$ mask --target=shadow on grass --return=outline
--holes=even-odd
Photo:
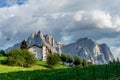
[[[46,64],[48,63],[41,61],[39,63],[39,61],[35,63],[39,66],[41,66],[47,68],[51,68]]]
[[[112,64],[114,65],[101,65],[93,66],[82,68],[76,68],[60,69],[45,70],[41,70],[27,71],[12,72],[6,73],[0,73],[0,80],[110,80],[114,78],[115,77],[120,76],[120,73],[118,73],[117,74],[117,69],[118,71],[119,72],[120,70],[120,64],[118,65],[114,64],[116,65]]]
[[[57,80],[55,79],[59,77],[56,77],[56,75],[58,72],[57,68],[56,70],[40,70],[28,71],[24,71],[14,72],[4,73],[0,73],[0,80]],[[59,69],[59,71],[60,71],[60,70]],[[63,71],[63,70],[62,69],[62,71]]]

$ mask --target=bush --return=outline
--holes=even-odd
[[[81,60],[79,56],[75,56],[74,60],[74,64],[77,66],[81,64]]]
[[[0,64],[7,64],[7,59],[6,61],[7,57],[5,56],[0,56]]]
[[[0,50],[0,56],[6,56],[5,51],[4,50]]]
[[[35,56],[30,53],[28,52],[30,51],[23,49],[25,50],[17,49],[13,49],[15,50],[11,50],[8,55],[7,57],[9,57],[7,59],[8,65],[17,66],[29,67],[33,64],[34,64],[36,60]]]
[[[73,62],[73,60],[72,55],[67,55],[67,61],[69,64]]]
[[[84,67],[88,65],[87,63],[88,63],[86,59],[83,59],[82,64],[83,68]]]
[[[52,68],[59,64],[60,63],[60,59],[59,56],[58,56],[54,54],[49,54],[47,57],[47,63],[50,68]]]
[[[65,54],[61,54],[60,58],[64,65],[64,62],[66,62],[66,55]]]

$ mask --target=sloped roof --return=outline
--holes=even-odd
[[[29,47],[28,48],[28,49],[35,46],[39,48],[42,48],[42,46],[40,46],[33,44],[35,45],[33,45]]]

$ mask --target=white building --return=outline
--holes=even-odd
[[[52,53],[51,52],[51,50],[49,50],[47,46],[44,45],[40,46],[36,45],[33,45],[29,47],[28,50],[29,52],[33,53],[38,60],[41,60],[46,61],[47,55],[48,54]]]

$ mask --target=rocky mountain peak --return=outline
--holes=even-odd
[[[85,59],[92,62],[96,64],[104,64],[109,62],[109,61],[114,59],[114,58],[111,52],[109,46],[108,48],[107,44],[103,43],[105,44],[99,44],[93,40],[89,38],[85,37],[87,38],[81,38],[75,42],[67,45],[63,45],[65,46],[59,44],[55,41],[53,36],[48,34],[44,35],[46,34],[44,34],[40,31],[32,33],[31,34],[28,38],[27,41],[28,47],[33,45],[37,45],[39,46],[46,45],[51,51],[51,52],[55,53],[59,53],[72,54],[74,56],[78,55],[78,57],[79,55],[81,59]],[[20,48],[20,43],[15,44],[13,47],[8,48],[7,51],[12,50],[10,49]]]
[[[36,34],[37,33],[31,33],[30,39],[31,37],[33,39]]]
[[[106,45],[108,44],[99,44],[97,43],[93,40],[89,38],[81,38],[75,42],[74,43],[63,46],[62,51],[64,52],[62,53],[72,54],[74,56],[78,55],[79,56],[83,59],[86,59],[94,63],[99,64],[104,64],[109,62],[109,61],[114,59],[114,58],[108,46]]]
[[[85,37],[86,38],[81,38],[75,42],[84,46],[88,46],[88,44],[92,46],[95,46],[97,43],[93,40],[89,38]]]
[[[56,42],[55,41],[52,35],[45,35],[40,31],[36,32],[30,33],[32,34],[28,37],[27,42],[28,47],[34,45],[42,46],[43,45],[47,46],[51,51],[51,52],[56,53],[61,53],[62,52],[61,49],[61,45],[60,45]],[[7,52],[12,49],[16,48],[20,48],[20,43],[15,44],[13,47],[11,47],[6,50]]]
[[[81,38],[77,40],[77,42],[82,41],[90,41],[95,42],[93,40],[87,37],[83,38]]]

